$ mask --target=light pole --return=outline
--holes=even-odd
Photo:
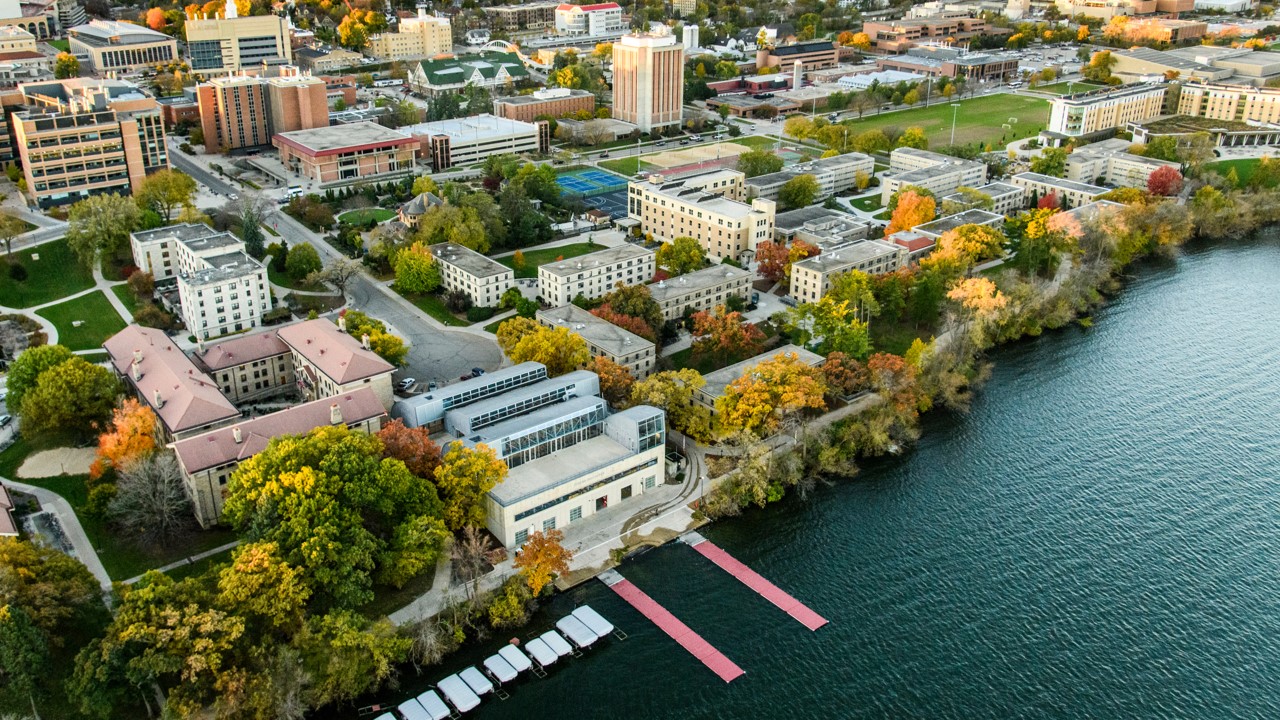
[[[953,121],[951,131],[950,145],[954,146],[955,142],[954,138],[955,134],[956,122],[958,111],[960,104],[958,103],[952,103],[951,105],[953,109]]]

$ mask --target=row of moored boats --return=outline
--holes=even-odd
[[[481,704],[483,696],[493,694],[503,698],[508,696],[503,687],[516,681],[523,673],[532,672],[541,677],[560,659],[590,647],[605,636],[616,633],[614,626],[591,607],[584,605],[557,621],[556,628],[526,642],[522,649],[510,644],[484,660],[482,669],[472,666],[439,681],[435,687],[398,705],[394,713],[388,711],[374,720],[444,720],[472,710]]]

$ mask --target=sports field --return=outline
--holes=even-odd
[[[613,171],[633,175],[643,172],[661,172],[672,175],[716,167],[736,168],[738,155],[754,149],[771,150],[785,161],[786,166],[794,165],[809,159],[816,153],[812,149],[797,147],[794,141],[779,141],[774,138],[753,137],[744,139],[752,142],[745,144],[734,141],[664,150],[643,155],[638,158],[633,157],[602,161],[600,165]]]
[[[619,190],[625,190],[628,182],[626,178],[612,173],[592,168],[565,171],[557,175],[557,183],[565,192],[587,197]]]
[[[1002,93],[959,101],[959,109],[953,109],[950,103],[942,103],[929,107],[889,113],[848,121],[852,132],[893,128],[904,130],[909,127],[921,127],[925,132],[931,148],[943,147],[951,144],[952,117],[955,111],[955,144],[990,143],[998,147],[1012,141],[1036,135],[1047,125],[1050,109],[1050,103],[1044,99]]]

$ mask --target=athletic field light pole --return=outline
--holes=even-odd
[[[953,121],[951,131],[950,145],[954,147],[955,141],[955,133],[957,116],[960,105],[959,103],[952,103],[951,105],[953,109]]]

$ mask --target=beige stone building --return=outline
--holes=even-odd
[[[91,195],[106,193],[130,194],[138,190],[147,173],[169,167],[163,122],[158,104],[132,84],[113,80],[75,79],[20,84],[19,89],[27,106],[11,114],[13,150],[21,162],[30,201],[42,208],[73,203]]]
[[[856,270],[872,275],[892,272],[907,266],[909,252],[897,244],[876,240],[863,240],[844,245],[792,264],[789,294],[799,303],[817,303],[831,287],[833,281],[839,276]]]
[[[176,40],[169,36],[142,26],[110,20],[93,20],[86,24],[67,29],[70,52],[79,57],[87,58],[87,68],[82,68],[100,76],[112,72],[134,72],[147,69],[159,64],[168,64],[179,59]]]
[[[1132,144],[1123,138],[1113,138],[1077,148],[1067,156],[1065,174],[1067,179],[1081,182],[1145,188],[1152,173],[1162,167],[1169,167],[1180,171],[1180,163],[1135,155],[1128,151]]]
[[[726,303],[731,296],[745,300],[749,297],[754,276],[751,272],[729,265],[717,265],[649,285],[650,294],[662,309],[665,321],[680,319],[688,311],[693,312],[708,311]]]
[[[287,393],[296,390],[296,378],[290,349],[273,330],[232,337],[210,344],[200,343],[198,350],[192,357],[197,367],[210,376],[229,400],[236,404],[257,401]]]
[[[1010,182],[1027,190],[1029,205],[1051,194],[1057,196],[1060,206],[1064,209],[1075,208],[1092,202],[1105,193],[1109,192],[1109,188],[1091,184],[1029,172],[1023,172],[1010,177]]]
[[[451,243],[442,243],[430,246],[429,250],[438,263],[441,274],[441,287],[446,291],[459,291],[468,295],[474,305],[484,307],[496,307],[503,294],[514,284],[514,273],[512,269],[468,248]]]
[[[347,333],[344,327],[325,319],[316,319],[280,328],[276,332],[280,339],[290,347],[296,376],[305,398],[310,399],[325,398],[367,387],[373,391],[385,409],[389,410],[393,402],[392,377],[395,368],[369,349],[366,338],[357,340]]]
[[[1115,129],[1122,129],[1130,122],[1138,122],[1161,115],[1167,88],[1161,84],[1139,84],[1105,88],[1053,98],[1048,132],[1070,138],[1080,137]]]
[[[236,424],[175,442],[172,447],[178,459],[186,491],[192,501],[197,521],[206,528],[216,524],[223,510],[230,478],[241,463],[266,449],[272,439],[287,435],[303,435],[319,427],[340,426],[368,433],[378,433],[386,417],[386,410],[371,389],[364,387],[240,422]]]
[[[657,173],[645,180],[629,182],[628,191],[628,216],[640,221],[641,231],[659,240],[668,240],[684,236],[697,239],[709,256],[718,260],[727,257],[738,259],[746,253],[754,251],[758,242],[773,239],[776,202],[759,197],[743,203],[745,175],[735,170],[715,170],[669,181]]]
[[[293,57],[287,17],[274,14],[239,17],[234,0],[228,0],[222,17],[187,18],[184,25],[191,70],[205,76],[259,69],[264,61],[280,60],[291,64]]]
[[[881,176],[881,203],[887,206],[892,195],[904,187],[915,186],[931,191],[936,195],[944,195],[955,191],[960,187],[970,187],[985,184],[987,168],[984,163],[952,157],[938,153],[906,147],[894,149],[890,155],[890,170]]]
[[[1255,87],[1247,85],[1209,84],[1188,83],[1182,86],[1178,99],[1177,114],[1218,120],[1260,123],[1280,123],[1280,88]]]
[[[397,31],[393,33],[383,33],[370,38],[368,51],[371,56],[383,61],[417,59],[452,52],[453,41],[451,24],[448,17],[429,15],[424,7],[420,6],[416,17],[401,19]]]
[[[613,45],[613,118],[636,125],[643,132],[679,125],[682,120],[684,80],[683,71],[684,49],[669,32],[657,33],[634,33],[625,35]]]
[[[537,320],[545,326],[567,328],[585,340],[593,357],[604,357],[630,370],[634,378],[643,379],[653,371],[656,360],[656,345],[652,342],[600,318],[574,305],[570,304],[548,310],[542,310],[537,313]]]
[[[654,252],[640,246],[628,243],[567,259],[545,263],[538,267],[538,293],[542,301],[554,307],[569,305],[579,294],[588,300],[600,297],[611,291],[618,285],[630,286],[646,283],[653,279],[656,269]]]

